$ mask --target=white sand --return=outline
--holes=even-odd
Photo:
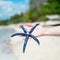
[[[39,40],[41,44],[38,46],[36,42],[32,39],[29,39],[26,49],[25,53],[23,55],[23,51],[22,50],[24,41],[23,38],[19,37],[21,36],[16,36],[12,38],[11,38],[10,42],[10,46],[13,52],[12,54],[7,54],[3,52],[2,51],[3,54],[0,53],[0,60],[60,60],[60,36],[50,36],[38,37]],[[16,32],[14,33],[18,32],[22,32],[22,30],[18,29],[18,25],[15,25],[13,24],[5,27],[4,25],[3,29],[4,27],[7,28],[11,28],[15,30]],[[15,59],[15,55],[17,58],[18,59]],[[3,45],[2,47],[4,48]],[[0,50],[1,50],[1,49],[0,48]],[[7,50],[8,50],[8,49],[7,48]],[[13,55],[14,55],[14,56],[13,57]]]
[[[20,60],[60,60],[60,36],[50,36],[38,37],[39,41],[40,41],[40,45],[38,47],[38,45],[33,39],[29,39],[26,49],[26,53],[25,51],[24,55],[22,50],[24,41],[20,36],[16,36],[12,38],[11,37],[10,45],[11,43],[11,48],[15,56]],[[18,30],[17,29],[17,31],[18,31]],[[21,30],[20,31],[21,33]]]

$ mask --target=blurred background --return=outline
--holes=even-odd
[[[19,23],[32,22],[43,22],[41,21],[45,22],[46,25],[52,25],[50,24],[55,25],[60,25],[60,1],[58,0],[0,0],[0,25],[6,25]]]
[[[33,22],[38,23],[38,22],[43,26],[59,26],[60,24],[60,0],[0,0],[0,60],[16,60],[16,56],[15,58],[13,54],[12,55],[12,50],[11,52],[9,41],[10,43],[10,37],[15,31],[16,30],[17,30],[18,25],[26,23]]]

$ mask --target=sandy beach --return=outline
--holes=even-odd
[[[2,44],[0,39],[0,59],[3,60],[60,60],[60,36],[46,36],[36,37],[39,39],[40,43],[39,47],[38,45],[33,39],[29,39],[26,49],[26,50],[24,54],[22,49],[23,47],[24,39],[23,38],[19,36],[16,36],[12,38],[11,37],[10,35],[9,38],[10,36],[9,40],[6,40],[2,41]],[[15,30],[14,31],[14,33],[19,32],[23,32],[19,27],[20,24],[10,24],[12,25],[5,26],[1,26],[0,28],[7,28]],[[25,25],[24,24],[24,26],[25,26]],[[51,27],[51,26],[50,25],[50,27]],[[27,27],[26,26],[26,28],[27,28]],[[7,32],[7,31],[6,30],[6,32]],[[11,35],[12,35],[12,34],[11,33]],[[7,43],[7,41],[8,41],[8,42]],[[1,53],[1,51],[2,51],[2,52]],[[4,51],[6,52],[3,52]],[[3,59],[3,57],[4,57],[4,58]]]
[[[45,36],[43,37],[38,37],[39,41],[40,41],[40,45],[38,46],[36,42],[32,39],[29,40],[27,46],[26,51],[23,55],[22,46],[23,48],[23,42],[25,42],[21,39],[23,38],[17,37],[12,38],[11,43],[11,47],[13,51],[13,52],[19,59],[20,60],[60,60],[60,37],[54,36]]]
[[[36,37],[39,39],[40,43],[39,47],[36,42],[32,39],[29,39],[26,49],[26,51],[27,52],[23,53],[22,49],[24,41],[23,38],[20,37],[20,36],[16,36],[10,39],[10,46],[12,50],[14,55],[16,56],[18,60],[60,60],[60,36],[50,36]],[[15,30],[16,29],[15,33],[16,32],[22,32],[20,28],[19,30],[16,26]]]

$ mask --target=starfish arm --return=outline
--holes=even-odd
[[[26,34],[27,32],[23,25],[21,25],[21,27]]]
[[[33,35],[30,35],[30,37],[32,37],[38,44],[39,46],[40,44],[40,43],[38,39]]]
[[[17,35],[25,36],[27,34],[23,33],[16,33],[11,36],[12,37],[13,37]]]
[[[36,24],[34,27],[33,26],[29,32],[30,33],[34,32],[32,31],[40,24]]]
[[[26,36],[23,47],[23,54],[25,52],[26,46],[28,41],[29,35],[26,35]]]

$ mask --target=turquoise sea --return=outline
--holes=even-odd
[[[9,39],[12,34],[13,34],[14,30],[10,28],[0,28],[0,40],[2,40]]]

